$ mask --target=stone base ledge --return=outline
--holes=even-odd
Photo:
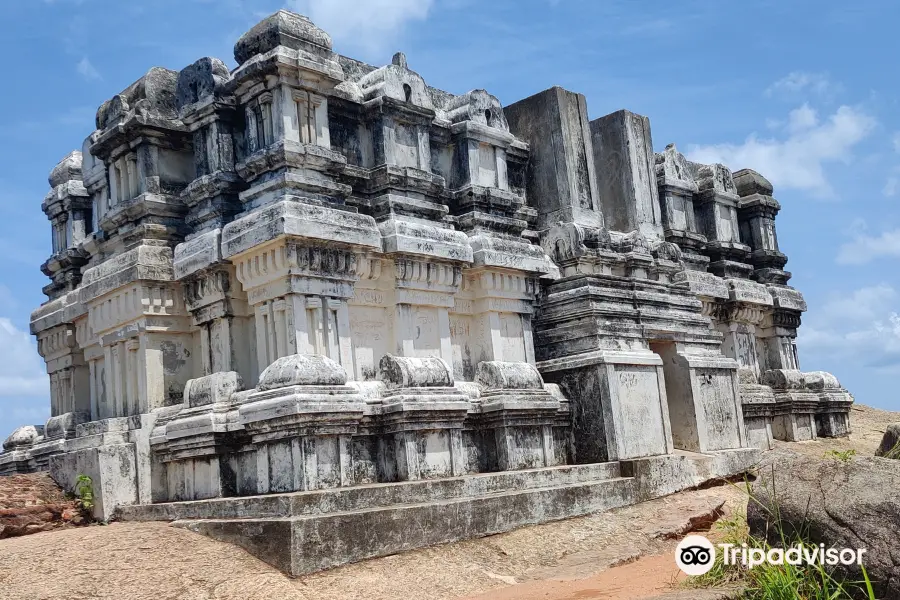
[[[585,366],[605,364],[621,364],[647,366],[661,366],[663,362],[660,356],[648,350],[644,351],[636,350],[599,350],[575,355],[570,357],[548,360],[537,363],[538,370],[542,373],[546,373],[580,368]]]
[[[117,516],[124,520],[176,520],[175,525],[237,545],[291,575],[297,576],[357,561],[433,545],[499,533],[524,526],[590,514],[666,495],[717,478],[733,477],[752,468],[759,459],[759,450],[743,449],[706,454],[678,453],[619,463],[557,467],[439,479],[265,496],[122,507]],[[410,527],[408,523],[431,523],[431,527]]]

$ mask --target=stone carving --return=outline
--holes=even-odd
[[[189,380],[185,386],[184,395],[185,403],[192,408],[229,401],[233,394],[243,389],[243,384],[240,373],[233,372],[220,372],[200,378]]]
[[[829,374],[801,372],[794,342],[806,302],[789,280],[774,228],[779,205],[769,182],[753,171],[690,163],[673,144],[654,154],[649,118],[622,110],[590,122],[584,96],[555,87],[505,107],[485,89],[456,95],[429,86],[402,53],[380,68],[335,53],[329,35],[301,15],[279,10],[250,29],[234,46],[237,69],[208,56],[176,72],[156,67],[98,108],[95,131],[52,169],[43,208],[51,227],[54,251],[41,270],[50,278],[46,303],[33,312],[31,326],[51,378],[51,417],[45,426],[18,430],[0,453],[0,473],[49,468],[56,480],[70,488],[80,472],[94,477],[98,518],[109,519],[115,511],[192,500],[344,488],[391,482],[408,503],[463,486],[474,473],[541,489],[558,480],[556,465],[603,463],[585,469],[617,480],[615,497],[627,502],[697,484],[696,472],[674,450],[703,453],[703,472],[731,475],[775,439],[801,439],[849,433],[850,394]],[[571,515],[595,505],[573,492],[553,515]],[[483,521],[458,536],[501,530]],[[416,480],[444,480],[420,493]]]
[[[510,363],[495,361],[484,361],[479,363],[476,373],[476,381],[481,389],[486,391],[505,390],[544,390],[544,384],[539,372],[534,366],[526,363]]]
[[[384,383],[390,388],[431,387],[448,387],[453,385],[449,366],[440,358],[428,358],[400,357],[387,354],[381,360],[379,366]]]
[[[257,389],[261,391],[270,390],[298,385],[344,385],[347,380],[347,375],[340,365],[325,356],[317,355],[301,355],[297,354],[280,358],[265,369],[260,378]]]
[[[24,426],[18,428],[3,441],[3,449],[6,451],[13,451],[31,447],[43,434],[42,428],[37,426]]]

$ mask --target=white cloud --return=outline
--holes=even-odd
[[[900,132],[895,132],[892,137],[892,143],[894,150],[896,153],[900,153]]]
[[[307,16],[317,25],[329,33],[337,46],[342,45],[352,46],[370,53],[380,51],[391,44],[409,22],[425,20],[434,0],[287,0],[288,8]]]
[[[792,133],[798,133],[812,128],[818,125],[818,119],[817,112],[808,105],[808,103],[804,103],[803,105],[789,112],[787,129]]]
[[[891,285],[882,283],[861,288],[850,293],[834,293],[820,309],[811,314],[799,331],[798,342],[805,354],[852,363],[865,367],[892,371],[900,368],[900,316],[896,311],[899,294]]]
[[[824,73],[811,73],[799,71],[794,71],[771,85],[765,90],[764,95],[767,97],[780,96],[795,97],[801,94],[813,94],[821,96],[826,96],[839,92],[843,86],[831,81],[828,75]]]
[[[861,110],[850,106],[842,106],[821,123],[815,111],[805,104],[790,112],[782,139],[774,138],[761,138],[755,131],[741,144],[720,144],[705,146],[692,146],[688,148],[688,157],[692,160],[703,163],[723,163],[734,169],[752,168],[761,172],[776,186],[807,191],[816,196],[825,198],[834,196],[834,192],[825,174],[825,166],[834,162],[847,163],[853,159],[852,149],[873,131],[877,120]]]
[[[864,221],[850,230],[851,240],[841,244],[836,259],[837,264],[850,265],[861,265],[883,257],[900,257],[900,228],[887,230],[875,235],[870,235]]]
[[[0,397],[8,397],[15,398],[41,396],[49,398],[49,379],[45,371],[43,362],[30,335],[24,331],[19,330],[8,318],[0,317]]]
[[[101,75],[87,57],[85,56],[77,63],[76,68],[77,73],[85,79],[89,81],[102,79]]]
[[[861,288],[849,294],[833,294],[822,307],[820,311],[823,316],[831,320],[864,321],[873,321],[878,319],[885,308],[895,305],[899,294],[892,286],[885,283],[881,283]]]
[[[0,317],[0,442],[18,426],[29,424],[43,424],[50,416],[49,379],[46,373],[43,361],[38,354],[32,337],[24,331],[18,329],[8,318]]]

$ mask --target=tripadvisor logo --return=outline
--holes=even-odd
[[[677,565],[686,575],[697,576],[705,574],[711,570],[715,562],[716,550],[712,543],[705,536],[689,535],[682,540],[675,549],[675,560]]]
[[[778,548],[765,549],[749,547],[746,543],[739,546],[732,544],[719,544],[718,548],[722,555],[724,565],[741,565],[750,569],[766,563],[774,565],[799,565],[803,564],[812,565],[818,564],[831,566],[842,565],[861,565],[866,549],[846,549],[827,548],[822,544],[815,546],[797,545],[786,549]],[[675,560],[678,567],[687,575],[696,576],[705,574],[711,570],[714,565],[717,552],[716,548],[705,536],[691,535],[684,538],[676,547]]]

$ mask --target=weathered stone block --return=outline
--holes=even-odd
[[[185,387],[184,396],[186,405],[192,408],[216,403],[227,402],[234,393],[243,390],[243,382],[239,373],[233,372],[216,373],[197,379],[189,380]]]
[[[625,110],[621,110],[590,122],[594,168],[597,177],[599,196],[602,202],[605,224],[611,229],[627,232],[637,230],[649,238],[662,238],[662,220],[657,188],[655,158],[652,145],[649,118]]]
[[[538,228],[545,229],[560,221],[602,228],[604,223],[597,186],[585,96],[554,87],[507,106],[504,111],[511,133],[528,141],[531,147],[531,168],[527,176],[526,185],[529,197],[542,199],[538,210]]]
[[[575,359],[561,359],[540,363],[539,367],[545,378],[559,384],[571,401],[575,436],[575,460],[580,463],[624,460],[673,452],[672,434],[661,357],[648,351],[628,352],[605,350],[582,354]]]
[[[44,429],[44,438],[47,440],[65,439],[75,437],[77,426],[90,421],[90,414],[82,412],[68,413],[54,417],[51,417],[47,422]]]
[[[381,360],[379,366],[382,376],[382,380],[389,389],[427,387],[449,387],[453,385],[453,380],[448,366],[441,358],[421,358],[394,356],[387,353]]]

